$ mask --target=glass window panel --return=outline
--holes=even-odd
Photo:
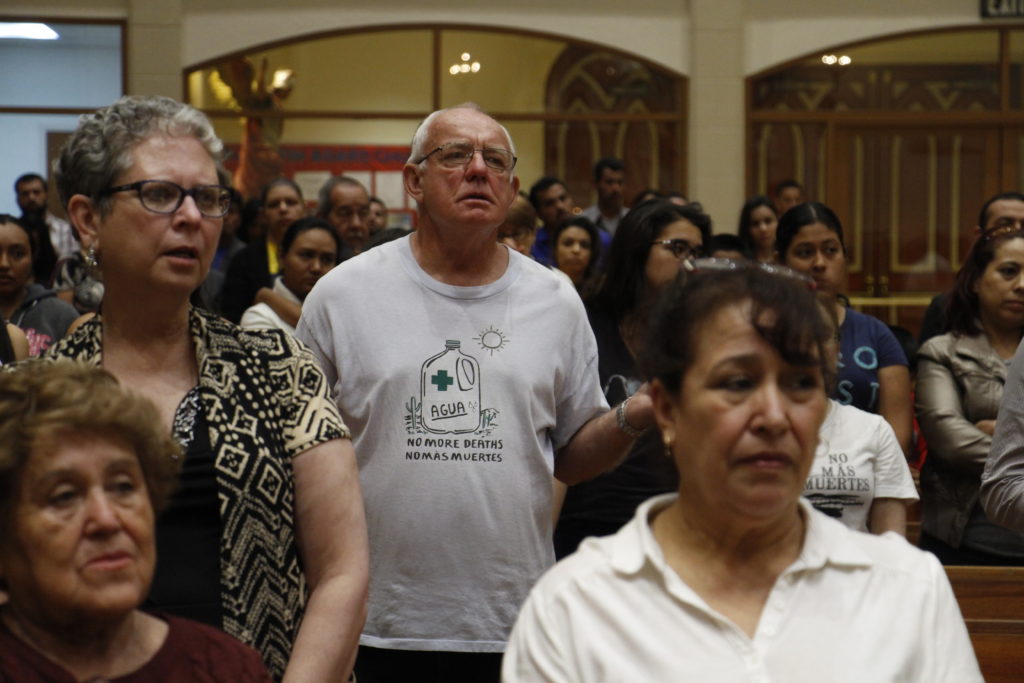
[[[538,37],[486,31],[444,31],[441,35],[441,75],[441,106],[449,106],[472,100],[488,111],[521,112],[543,112],[547,110],[545,103],[546,76],[566,46],[565,42]],[[461,68],[464,63],[469,71],[450,74],[451,67]],[[473,64],[479,64],[479,71],[472,72]]]
[[[75,130],[79,118],[73,115],[21,114],[0,114],[0,140],[4,140],[3,153],[0,157],[0,186],[4,191],[0,192],[0,213],[9,213],[18,217],[21,212],[17,205],[13,188],[15,179],[24,173],[32,172],[50,178],[51,174],[47,148],[47,139],[49,133],[69,133]],[[56,193],[51,183],[49,197],[53,208]]]
[[[247,64],[238,63],[236,73],[248,71],[252,78],[238,78],[236,88],[258,76],[264,59],[267,65],[266,83],[270,83],[276,70],[291,69],[294,73],[293,87],[281,106],[283,110],[324,111],[369,111],[412,112],[429,110],[432,104],[431,55],[432,35],[430,31],[376,31],[303,41],[246,55]],[[221,73],[214,67],[196,70],[189,76],[189,102],[201,109],[237,108],[239,96],[232,91],[232,76]]]
[[[96,108],[110,104],[123,94],[121,26],[117,25],[47,23],[61,37],[56,40],[0,40],[0,101],[4,106],[27,107],[69,107]]]
[[[753,109],[832,111],[869,109],[939,111],[968,110],[995,110],[999,108],[998,32],[993,30],[947,32],[875,42],[865,45],[826,49],[787,68],[755,80],[753,90]]]

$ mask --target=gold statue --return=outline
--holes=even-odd
[[[265,83],[269,63],[265,57],[261,61],[259,72],[254,78],[254,64],[248,57],[240,57],[218,65],[217,72],[220,78],[230,89],[235,100],[244,112],[244,132],[241,143],[239,164],[233,178],[234,186],[243,196],[250,197],[258,193],[263,186],[280,176],[282,164],[279,149],[283,128],[283,102],[293,90],[295,75],[292,69],[276,69],[269,84]]]

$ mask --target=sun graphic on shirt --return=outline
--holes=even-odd
[[[482,349],[486,350],[492,355],[497,351],[502,349],[508,342],[507,337],[499,330],[492,325],[478,335],[474,340],[478,341]]]

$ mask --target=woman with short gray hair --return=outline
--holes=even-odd
[[[273,676],[287,680],[343,680],[351,670],[364,617],[367,576],[367,541],[354,452],[323,376],[309,350],[281,331],[246,331],[190,305],[189,299],[208,273],[232,195],[217,179],[221,145],[207,119],[193,108],[164,97],[128,97],[85,117],[62,151],[56,169],[57,187],[92,262],[100,269],[106,287],[100,314],[49,352],[103,366],[126,386],[155,402],[164,428],[175,435],[185,452],[181,486],[156,530],[161,555],[147,605],[214,624],[260,651]]]

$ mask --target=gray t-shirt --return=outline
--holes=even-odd
[[[596,345],[578,294],[546,268],[512,251],[505,275],[491,284],[471,287],[450,286],[432,279],[414,260],[408,237],[376,248],[345,262],[322,279],[306,299],[297,333],[320,360],[346,424],[353,430],[366,506],[370,545],[370,609],[361,642],[365,645],[396,649],[501,652],[520,606],[536,579],[553,563],[551,519],[553,456],[585,422],[608,408],[598,382]]]

